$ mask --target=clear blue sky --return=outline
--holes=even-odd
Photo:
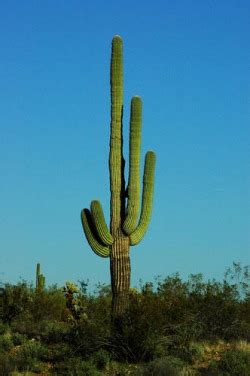
[[[112,37],[119,33],[124,39],[125,88],[124,115],[125,144],[128,139],[129,104],[132,95],[140,95],[143,100],[143,155],[149,148],[157,152],[156,183],[153,216],[149,231],[140,245],[131,249],[132,283],[137,284],[139,279],[151,280],[158,275],[166,276],[178,270],[185,279],[190,273],[203,272],[206,278],[221,278],[226,267],[239,260],[245,266],[249,261],[250,229],[249,134],[249,68],[250,2],[241,0],[173,1],[97,1],[5,0],[0,4],[0,118],[1,136],[0,159],[1,230],[0,245],[0,280],[15,282],[21,277],[29,281],[34,280],[35,264],[39,261],[48,282],[62,284],[67,280],[90,279],[91,283],[109,283],[109,262],[94,255],[83,236],[80,220],[80,210],[89,205],[92,199],[101,199],[108,221],[109,201],[108,151],[110,113],[109,78],[110,46]]]

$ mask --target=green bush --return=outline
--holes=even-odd
[[[38,293],[34,291],[32,302],[30,305],[30,311],[35,322],[38,322],[42,320],[50,320],[54,321],[56,320],[60,321],[64,314],[66,307],[66,303],[63,294],[62,290],[57,288],[55,285],[49,288]]]
[[[224,336],[226,340],[230,340],[233,339],[237,340],[244,339],[248,341],[250,341],[250,322],[244,321],[246,320],[241,320],[239,316],[239,318],[233,322],[227,328],[226,327],[224,332],[225,334]],[[250,314],[250,312],[247,313]]]
[[[43,360],[47,352],[47,351],[46,347],[39,342],[34,340],[35,341],[31,340],[26,342],[22,345],[16,349],[16,350],[11,356],[12,361],[16,368],[21,371],[27,371],[27,370],[35,372],[39,372],[43,369],[41,361]]]
[[[18,346],[22,345],[26,342],[27,342],[28,339],[26,335],[16,332],[14,333],[12,333],[12,338],[14,346]]]
[[[30,338],[33,338],[40,335],[41,332],[39,324],[34,322],[32,315],[29,311],[25,311],[21,313],[11,321],[10,326],[13,333],[17,332],[18,333],[25,335]]]
[[[8,325],[4,323],[0,320],[0,335],[3,335],[9,328],[9,326]]]
[[[250,354],[248,351],[244,351],[236,349],[230,349],[223,354],[220,360],[216,362],[214,360],[211,364],[208,370],[209,373],[209,370],[212,374],[218,372],[217,374],[221,376],[250,376]]]
[[[165,354],[164,344],[162,343],[163,331],[163,316],[161,310],[160,300],[157,307],[157,296],[152,293],[142,294],[133,292],[130,297],[130,306],[125,318],[123,321],[120,333],[113,335],[110,339],[110,350],[114,358],[115,359],[121,362],[130,362],[135,363],[152,360],[160,354]]]
[[[110,362],[110,356],[109,352],[106,351],[102,349],[96,352],[92,355],[91,360],[96,367],[100,370],[104,369]]]
[[[73,354],[72,348],[71,348],[70,344],[63,342],[59,343],[52,343],[47,345],[47,352],[44,357],[44,360],[46,360],[46,362],[56,363],[58,362],[62,362],[66,359],[72,356]]]
[[[5,376],[10,375],[11,372],[15,370],[14,369],[13,363],[8,354],[1,354],[0,352],[0,376]]]
[[[181,370],[181,376],[190,375],[190,366],[181,368],[181,361],[196,365],[203,360],[203,348],[197,343],[210,341],[210,339],[231,341],[235,339],[239,341],[249,339],[249,328],[250,306],[249,294],[241,294],[237,283],[232,285],[228,282],[204,281],[201,275],[193,275],[185,283],[177,273],[154,285],[147,282],[138,289],[130,289],[130,306],[120,332],[115,332],[111,325],[111,291],[109,286],[99,284],[94,294],[87,294],[86,283],[83,283],[77,294],[77,307],[83,307],[74,316],[66,304],[66,299],[61,288],[54,286],[46,289],[38,294],[33,287],[24,282],[14,285],[6,284],[0,303],[0,349],[2,369],[37,370],[42,370],[43,365],[54,366],[56,374],[81,374],[83,367],[90,373],[109,371],[116,364],[113,375],[128,375],[139,367],[138,364],[151,362],[141,368],[147,373],[150,367],[162,370],[166,366],[174,372]],[[210,366],[208,375],[217,374],[227,375],[231,372],[245,372],[239,367],[245,364],[240,355],[224,354],[220,361],[216,360]],[[66,363],[70,359],[70,369]]]
[[[0,353],[3,352],[8,352],[13,346],[12,336],[10,332],[3,333],[5,334],[0,335]]]
[[[62,362],[57,364],[54,369],[55,375],[68,376],[101,376],[102,374],[98,371],[93,363],[88,361],[83,360],[80,358],[74,357],[76,358],[71,358],[67,359],[67,362]]]
[[[31,289],[29,285],[25,282],[21,282],[16,285],[6,284],[4,292],[5,291],[4,295],[2,299],[2,321],[9,323],[21,313],[28,310],[31,300]]]
[[[71,328],[70,327],[69,323],[64,322],[60,322],[52,320],[43,320],[38,323],[40,338],[49,343],[58,343],[64,341],[69,333]]]
[[[181,359],[174,357],[170,356],[162,358],[158,359],[157,359],[149,363],[136,373],[136,375],[140,376],[181,376],[181,373],[185,366],[185,364]]]
[[[181,358],[186,360],[187,362],[192,364],[198,361],[198,362],[202,360],[204,357],[204,346],[198,343],[190,343],[188,347],[184,349],[183,350]]]

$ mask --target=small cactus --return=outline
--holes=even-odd
[[[72,321],[77,320],[81,317],[85,319],[88,317],[84,311],[85,309],[79,295],[79,290],[77,286],[73,283],[71,282],[66,282],[66,286],[64,287],[63,288],[64,295],[66,299],[66,306],[68,309],[70,313],[70,315],[69,319],[74,320]]]
[[[41,275],[40,268],[40,263],[37,263],[36,270],[36,291],[39,292],[43,291],[45,287],[45,277],[42,273]]]

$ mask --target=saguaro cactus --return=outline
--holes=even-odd
[[[110,204],[110,230],[106,224],[102,207],[99,201],[95,200],[91,202],[90,209],[82,209],[81,216],[83,229],[89,244],[94,252],[101,257],[110,257],[110,264],[112,295],[112,306],[113,318],[122,315],[128,307],[128,296],[130,284],[130,276],[131,272],[129,252],[130,247],[139,243],[143,237],[149,225],[152,209],[154,183],[155,155],[153,151],[147,151],[145,158],[142,198],[140,206],[140,158],[142,111],[142,102],[140,97],[134,96],[131,101],[129,153],[129,170],[128,183],[126,188],[124,173],[125,161],[123,155],[122,119],[123,115],[123,43],[120,36],[115,36],[112,42],[111,65],[111,128],[109,162],[111,199]]]
[[[45,277],[42,273],[41,275],[40,268],[40,263],[37,263],[36,270],[36,291],[40,292],[44,289],[45,285]]]

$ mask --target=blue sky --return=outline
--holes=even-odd
[[[125,153],[127,157],[129,107],[132,95],[140,95],[143,100],[143,126],[142,153],[152,148],[157,154],[156,184],[152,223],[141,245],[131,248],[132,284],[137,284],[139,279],[151,280],[158,275],[164,276],[178,271],[185,278],[191,273],[203,272],[206,278],[222,278],[226,267],[237,261],[245,265],[249,263],[250,227],[249,187],[249,65],[250,5],[248,1],[177,1],[76,1],[13,1],[0,2],[0,42],[1,48],[0,71],[0,115],[1,137],[0,158],[1,226],[0,249],[0,280],[14,282],[22,278],[29,281],[34,280],[35,265],[39,260],[48,283],[63,283],[67,280],[89,279],[92,283],[109,283],[109,262],[94,255],[83,236],[80,220],[80,210],[89,205],[92,199],[101,199],[108,221],[109,201],[108,152],[110,112],[109,77],[110,47],[112,37],[119,33],[124,39],[124,122]]]

